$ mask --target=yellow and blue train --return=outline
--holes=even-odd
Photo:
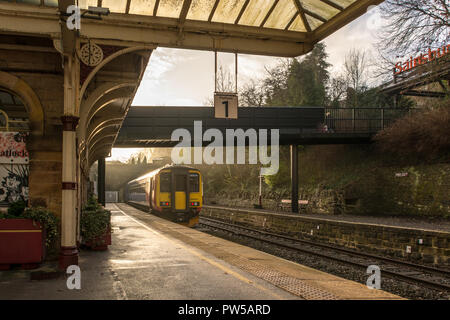
[[[197,225],[199,220],[199,214],[203,205],[203,181],[201,172],[197,169],[184,166],[172,165],[168,165],[129,182],[126,188],[126,200],[129,204],[145,209],[154,214],[175,222],[191,227]]]

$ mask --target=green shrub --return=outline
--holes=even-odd
[[[54,244],[54,243],[58,238],[58,231],[59,219],[51,212],[47,208],[41,207],[33,207],[31,208],[26,208],[23,213],[21,217],[27,219],[32,219],[32,220],[40,223],[45,228],[46,232],[46,244],[47,248],[51,248]]]
[[[13,218],[18,218],[22,217],[23,214],[26,207],[26,203],[22,200],[20,200],[18,201],[10,204],[10,205],[8,209],[8,217]]]
[[[110,211],[106,210],[98,203],[96,199],[92,197],[88,201],[86,205],[82,211],[80,221],[80,232],[84,242],[91,242],[96,240],[96,238],[100,237],[106,233],[110,227],[110,219],[111,215]]]
[[[50,212],[47,208],[41,207],[35,207],[27,208],[25,201],[18,201],[11,204],[8,209],[7,213],[0,213],[0,219],[30,219],[41,224],[41,225],[46,231],[46,245],[47,249],[52,248],[58,238],[58,232],[59,220],[54,213]]]
[[[450,137],[448,133],[450,132],[450,100],[446,99],[431,109],[426,109],[412,114],[396,121],[389,127],[377,134],[374,139],[382,152],[390,154],[402,159],[409,160],[413,159],[419,162],[423,160],[432,161],[439,159],[443,159],[445,163],[450,159],[449,155],[450,145]]]

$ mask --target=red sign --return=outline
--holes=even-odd
[[[10,132],[0,132],[0,163],[6,164],[28,164],[29,160],[29,155],[26,146],[26,133]]]
[[[413,69],[419,66],[435,60],[440,58],[450,53],[450,44],[434,50],[428,49],[428,53],[422,54],[416,58],[410,57],[410,59],[405,62],[398,62],[395,66],[394,75],[398,75],[402,73]]]

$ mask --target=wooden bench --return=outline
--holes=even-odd
[[[292,206],[292,201],[289,199],[282,199],[278,206],[278,208],[284,211],[284,209],[286,209],[290,210]],[[309,203],[309,201],[307,200],[298,200],[299,210],[300,211],[304,211]]]

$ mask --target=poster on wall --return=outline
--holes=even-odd
[[[28,164],[29,160],[29,155],[26,146],[26,141],[27,133],[11,132],[0,132],[0,164],[7,164],[5,163],[14,164]]]
[[[21,200],[26,201],[28,200],[28,196],[29,156],[26,146],[27,133],[11,132],[0,132],[0,205],[4,205]]]

